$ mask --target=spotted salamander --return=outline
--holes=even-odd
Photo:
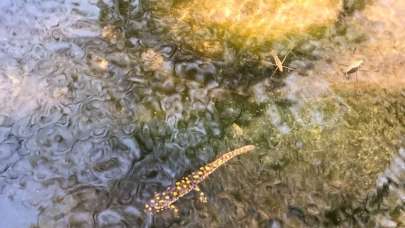
[[[190,192],[194,190],[200,193],[200,199],[202,202],[206,202],[206,198],[200,190],[198,185],[203,181],[212,173],[217,169],[230,160],[236,156],[249,152],[255,149],[255,145],[247,145],[224,154],[212,162],[206,165],[201,167],[197,170],[186,176],[177,181],[174,186],[170,186],[164,191],[159,193],[155,193],[154,197],[147,203],[145,205],[145,211],[151,213],[158,213],[163,211],[167,209],[171,209],[175,212],[177,212],[177,208],[172,204],[183,196]]]

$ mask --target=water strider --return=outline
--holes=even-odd
[[[347,79],[349,79],[349,75],[355,73],[357,73],[360,68],[364,62],[364,60],[360,59],[361,60],[357,60],[353,62],[345,69],[344,73]]]

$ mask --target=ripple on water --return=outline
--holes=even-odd
[[[62,227],[71,226],[90,227],[94,227],[94,216],[97,212],[101,211],[107,207],[109,203],[109,197],[108,193],[105,189],[87,186],[79,187],[70,193],[62,197],[58,197],[52,200],[59,202],[52,207],[44,209],[39,216],[38,223],[39,227]]]
[[[19,151],[20,147],[19,143],[16,137],[7,137],[9,138],[0,143],[0,173],[3,173],[19,159],[17,151]]]

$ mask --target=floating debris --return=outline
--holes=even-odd
[[[243,135],[244,134],[243,130],[238,124],[234,123],[231,125],[232,129],[233,137],[239,137]]]
[[[143,61],[145,65],[146,70],[153,71],[157,71],[163,68],[164,62],[163,56],[159,53],[151,49],[148,49],[148,50],[142,53],[141,58]]]
[[[153,213],[158,213],[170,208],[177,214],[177,208],[172,204],[183,196],[190,192],[194,190],[200,193],[199,200],[203,202],[207,201],[205,196],[203,192],[202,193],[198,185],[198,184],[205,180],[206,178],[218,168],[236,156],[249,152],[255,149],[255,145],[248,145],[229,152],[223,155],[214,161],[206,165],[201,167],[197,170],[193,172],[189,175],[176,182],[174,186],[169,187],[166,191],[160,193],[156,193],[152,199],[145,206],[146,212]]]

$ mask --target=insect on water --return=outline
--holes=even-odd
[[[283,68],[284,68],[283,64],[287,56],[287,55],[284,57],[282,61],[279,58],[276,52],[273,50],[271,53],[272,56],[274,60],[275,64],[276,65],[278,70],[281,72],[283,72]]]
[[[345,69],[344,73],[346,77],[346,79],[349,79],[351,74],[356,73],[356,77],[357,75],[357,73],[361,66],[364,62],[364,60],[360,59],[355,61],[351,64]]]
[[[277,71],[282,72],[284,72],[284,68],[289,70],[293,70],[295,69],[285,66],[284,63],[285,61],[292,49],[290,49],[287,54],[286,54],[282,60],[278,57],[278,53],[274,50],[271,51],[270,54],[273,59],[274,63],[267,61],[263,60],[262,63],[265,63],[263,64],[268,65],[275,66],[276,68],[273,72],[271,76],[271,77],[274,76],[275,73],[277,73]]]

